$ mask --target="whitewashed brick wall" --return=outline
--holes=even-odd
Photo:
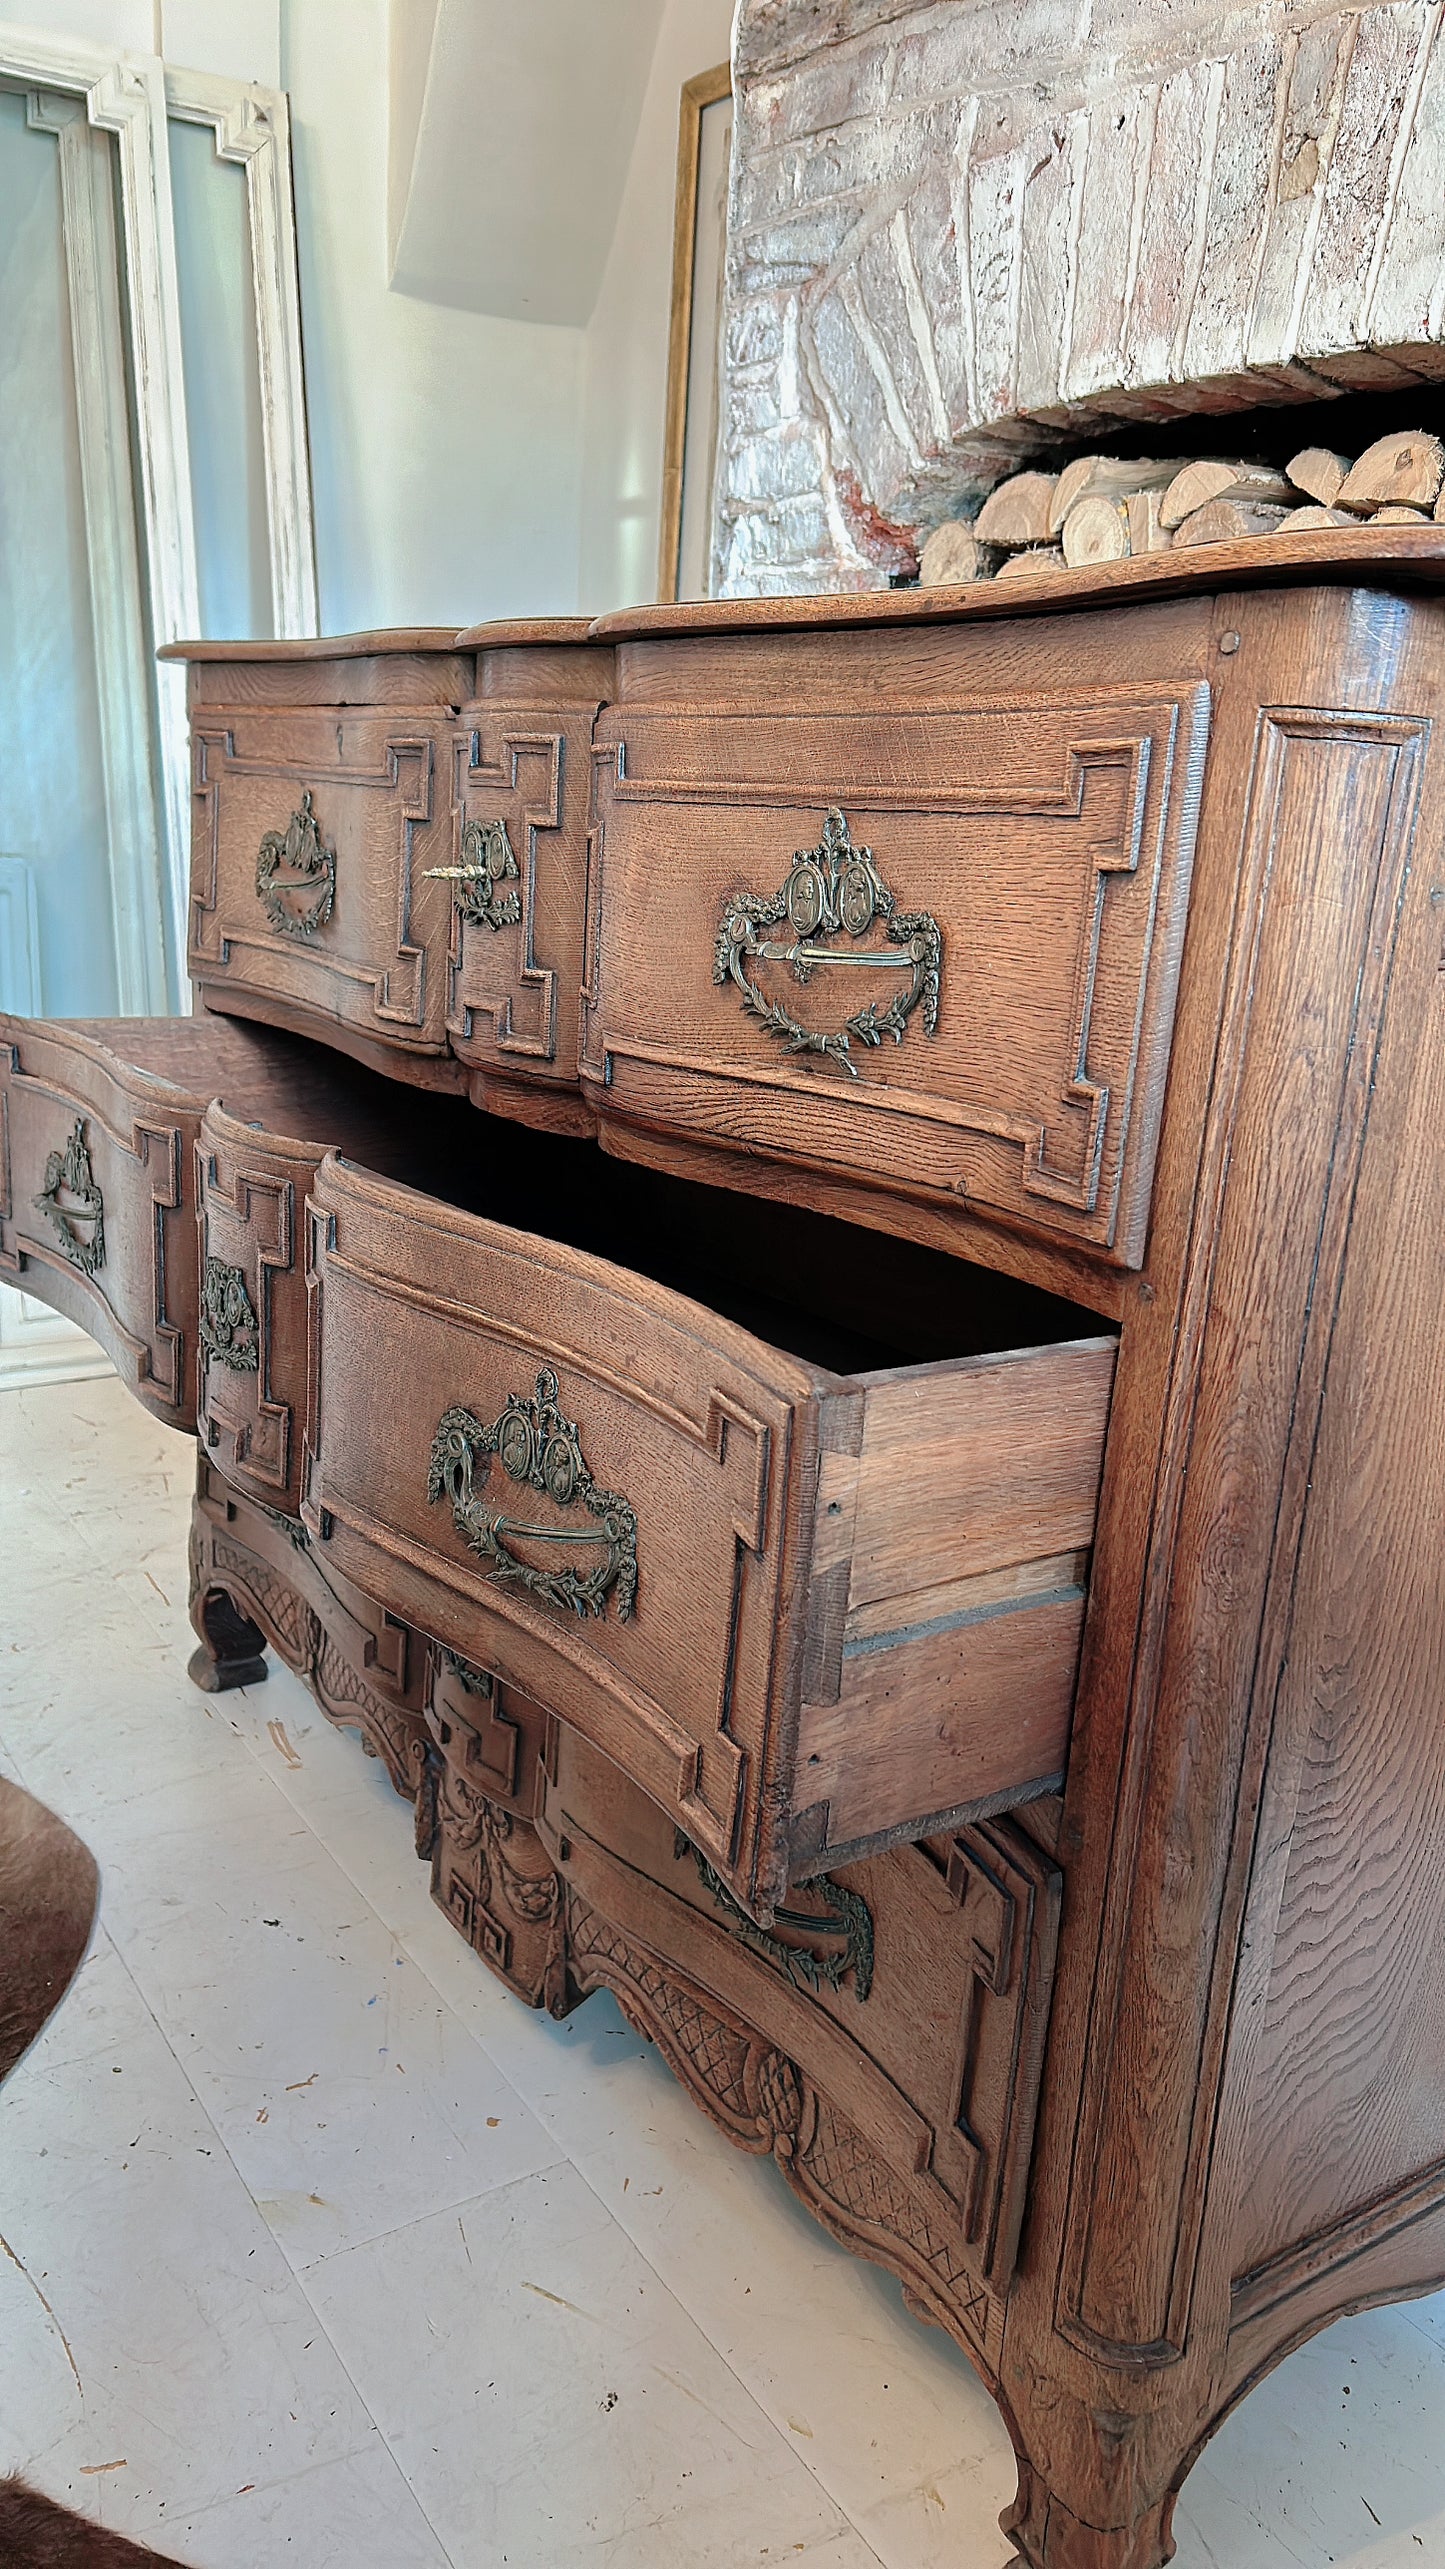
[[[843,0],[740,0],[734,54],[736,117],[724,338],[714,584],[730,594],[879,587],[912,565],[918,531],[980,493],[1046,440],[1135,423],[1445,377],[1445,0],[1326,6],[1315,0]]]

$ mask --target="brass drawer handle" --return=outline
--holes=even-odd
[[[770,899],[746,892],[733,897],[722,913],[715,952],[713,982],[721,987],[731,979],[741,993],[743,1010],[793,1053],[816,1053],[837,1062],[852,1078],[859,1075],[851,1054],[852,1041],[877,1048],[886,1036],[901,1043],[913,1011],[919,1007],[925,1036],[936,1032],[942,973],[942,933],[934,916],[925,912],[900,912],[867,847],[855,848],[844,813],[835,806],[827,812],[818,846],[796,852],[784,882]],[[845,966],[909,972],[909,985],[884,1009],[872,1000],[834,1029],[805,1028],[781,1002],[768,999],[747,973],[748,958],[790,965],[794,981],[805,988],[820,967]],[[791,937],[769,941],[762,932],[787,921]],[[877,924],[882,926],[885,945],[863,943]],[[842,934],[853,943],[818,942]]]
[[[199,1319],[200,1342],[206,1358],[237,1372],[259,1371],[259,1325],[242,1270],[208,1255],[205,1260]]]
[[[85,1276],[94,1277],[105,1263],[103,1194],[96,1181],[84,1136],[84,1119],[78,1117],[64,1150],[48,1153],[44,1190],[33,1199],[35,1208],[45,1212],[52,1224],[65,1257]]]
[[[274,927],[285,934],[302,939],[316,935],[332,916],[335,886],[335,853],[322,843],[309,788],[284,831],[268,831],[261,840],[256,869],[256,891]]]
[[[448,1408],[439,1422],[430,1455],[427,1489],[429,1502],[450,1499],[456,1531],[469,1546],[492,1565],[492,1577],[522,1587],[541,1601],[581,1615],[605,1615],[609,1595],[615,1590],[619,1622],[631,1619],[637,1587],[636,1515],[622,1495],[598,1488],[583,1457],[577,1425],[559,1411],[557,1375],[545,1367],[538,1373],[533,1397],[511,1393],[501,1414],[487,1425],[462,1406]],[[595,1527],[537,1523],[486,1509],[476,1491],[486,1482],[493,1454],[512,1480],[547,1495],[560,1511],[579,1505],[598,1522]],[[589,1568],[571,1562],[556,1569],[532,1564],[511,1548],[517,1542],[601,1551]]]
[[[520,890],[503,887],[519,883],[519,867],[503,818],[484,824],[473,819],[464,824],[461,835],[461,862],[458,866],[426,869],[426,879],[448,880],[458,887],[454,898],[462,919],[495,930],[521,922]]]
[[[843,1950],[821,1954],[761,1929],[742,1907],[709,1860],[680,1830],[674,1837],[674,1857],[682,1862],[690,1853],[702,1883],[721,1913],[727,1930],[750,1949],[777,1965],[795,1987],[812,1992],[841,1989],[851,1973],[857,2001],[866,2003],[872,1988],[875,1957],[874,1916],[863,1896],[825,1875],[814,1878],[804,1887],[824,1904],[820,1913],[793,1906],[778,1906],[774,1912],[775,1925],[796,1929],[819,1941],[840,1937]]]

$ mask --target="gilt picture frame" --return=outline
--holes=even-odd
[[[732,112],[731,67],[726,62],[685,82],[681,95],[661,493],[657,596],[663,602],[709,594],[711,557],[711,503],[718,421],[718,344]]]

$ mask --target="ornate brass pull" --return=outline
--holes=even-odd
[[[851,1054],[852,1041],[877,1048],[887,1036],[900,1043],[916,1007],[927,1037],[936,1032],[942,972],[942,933],[931,913],[901,913],[868,848],[855,848],[844,813],[835,806],[827,812],[818,846],[796,852],[784,882],[770,899],[745,892],[732,898],[722,914],[715,952],[713,981],[720,987],[731,979],[741,993],[743,1010],[795,1053],[815,1053],[836,1061],[854,1079],[859,1075]],[[789,964],[795,982],[805,987],[819,968],[837,965],[909,972],[909,986],[883,1009],[873,1000],[831,1030],[806,1028],[780,1001],[769,1000],[747,974],[748,959]],[[793,932],[787,940],[768,940],[762,932],[786,920]],[[863,944],[875,924],[881,925],[885,944]],[[842,933],[854,944],[823,942]]]
[[[502,887],[519,883],[518,863],[503,818],[485,824],[471,819],[462,826],[460,865],[426,869],[426,879],[444,879],[459,886],[454,899],[462,918],[474,924],[483,924],[494,931],[521,921],[520,890]]]
[[[271,922],[282,934],[309,939],[325,926],[332,914],[335,886],[335,853],[323,844],[313,811],[311,791],[305,791],[284,832],[270,830],[261,839],[256,871],[256,889]]]
[[[823,1875],[807,1886],[821,1897],[826,1911],[821,1915],[790,1906],[775,1909],[775,1924],[800,1930],[816,1938],[842,1938],[842,1950],[822,1956],[761,1929],[747,1914],[710,1862],[681,1831],[675,1832],[675,1854],[680,1862],[690,1853],[703,1884],[722,1913],[729,1931],[753,1950],[778,1966],[795,1986],[812,1991],[840,1989],[851,1971],[855,1996],[861,2004],[870,1996],[874,1965],[874,1927],[872,1913],[861,1895]]]
[[[430,1455],[427,1490],[429,1502],[450,1499],[456,1530],[469,1547],[490,1563],[493,1578],[521,1586],[544,1603],[584,1616],[605,1614],[609,1595],[615,1590],[619,1622],[631,1619],[637,1587],[636,1516],[629,1502],[618,1493],[599,1489],[584,1459],[577,1426],[559,1411],[557,1375],[545,1368],[538,1373],[533,1397],[509,1394],[503,1413],[486,1425],[463,1406],[449,1408],[439,1422]],[[485,1508],[476,1490],[486,1483],[493,1454],[513,1481],[545,1494],[560,1511],[580,1505],[597,1523],[567,1526],[512,1517]],[[601,1552],[588,1568],[571,1562],[555,1569],[528,1562],[512,1548],[518,1542]]]
[[[235,1372],[259,1370],[259,1325],[242,1270],[208,1255],[205,1260],[199,1319],[199,1338],[205,1356]]]
[[[84,1118],[77,1118],[64,1150],[48,1153],[44,1190],[33,1199],[35,1207],[48,1215],[64,1255],[85,1276],[94,1277],[105,1263],[103,1194],[95,1178],[85,1139]]]

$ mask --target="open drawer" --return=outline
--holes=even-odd
[[[674,1818],[753,1913],[766,1919],[789,1880],[1051,1788],[1064,1766],[1115,1351],[1082,1311],[947,1258],[783,1206],[756,1205],[743,1225],[727,1197],[550,1141],[525,1185],[498,1186],[508,1211],[541,1212],[561,1238],[466,1213],[327,1158],[311,1195],[314,1397],[302,1516],[344,1573],[395,1610],[572,1722]],[[1020,1322],[1049,1343],[1012,1346]]]
[[[166,1423],[188,1430],[195,1423],[195,1359],[199,1289],[194,1152],[207,1101],[223,1092],[250,1120],[285,1118],[307,1086],[306,1046],[216,1018],[62,1021],[0,1016],[0,1273],[95,1335],[126,1385]]]
[[[305,1274],[289,1252],[311,1174],[332,1145],[384,1170],[405,1168],[425,1184],[458,1161],[477,1120],[462,1100],[436,1099],[418,1135],[414,1100],[374,1074],[295,1037],[205,1013],[190,1018],[66,1021],[0,1016],[0,1273],[75,1321],[99,1340],[126,1385],[165,1422],[187,1431],[196,1424],[199,1358],[201,1430],[232,1476],[264,1502],[295,1514],[306,1375]]]

